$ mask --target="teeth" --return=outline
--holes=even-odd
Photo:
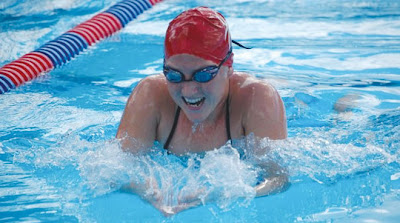
[[[194,99],[190,99],[185,97],[185,99],[184,97],[185,101],[191,104],[194,104],[199,102],[203,99],[202,98]]]
[[[204,97],[200,98],[190,99],[191,98],[182,97],[186,104],[188,104],[188,105],[197,107],[201,105],[205,99]]]

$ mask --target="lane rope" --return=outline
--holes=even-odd
[[[123,28],[131,21],[148,9],[163,0],[124,0],[115,4],[108,9],[96,15],[90,19],[80,24],[53,40],[46,43],[39,48],[7,64],[0,68],[0,95],[25,83],[34,79],[41,74],[49,71],[66,63],[93,44],[101,40],[110,36]]]

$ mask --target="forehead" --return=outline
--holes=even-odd
[[[189,54],[179,54],[172,56],[165,60],[166,65],[172,68],[183,71],[188,70],[197,70],[197,69],[209,66],[216,65],[218,65],[209,60],[206,60],[200,57]]]

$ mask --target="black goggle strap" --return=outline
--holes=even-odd
[[[253,49],[251,47],[247,47],[234,40],[230,40],[233,41],[231,42],[242,48],[249,49]]]
[[[226,56],[225,57],[218,66],[218,69],[229,59],[232,53],[232,48],[231,46]]]

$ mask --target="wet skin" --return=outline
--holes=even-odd
[[[167,139],[172,127],[177,106],[181,107],[182,111],[179,117],[178,124],[168,150],[175,155],[204,152],[220,147],[226,143],[227,139],[225,123],[226,109],[226,101],[229,100],[230,122],[231,135],[233,139],[238,139],[251,133],[260,138],[283,139],[287,137],[285,110],[281,98],[276,90],[269,84],[247,74],[233,71],[232,67],[222,66],[215,78],[206,83],[199,83],[192,81],[177,83],[171,83],[166,80],[163,74],[149,76],[143,79],[133,91],[128,100],[116,137],[121,139],[122,149],[134,153],[147,151],[157,141],[164,145]],[[166,65],[183,73],[186,80],[190,79],[195,71],[211,65],[219,65],[210,61],[188,54],[179,54],[166,59]],[[283,188],[287,181],[287,176],[283,174],[271,177],[255,187],[257,196],[262,196],[277,192]]]

